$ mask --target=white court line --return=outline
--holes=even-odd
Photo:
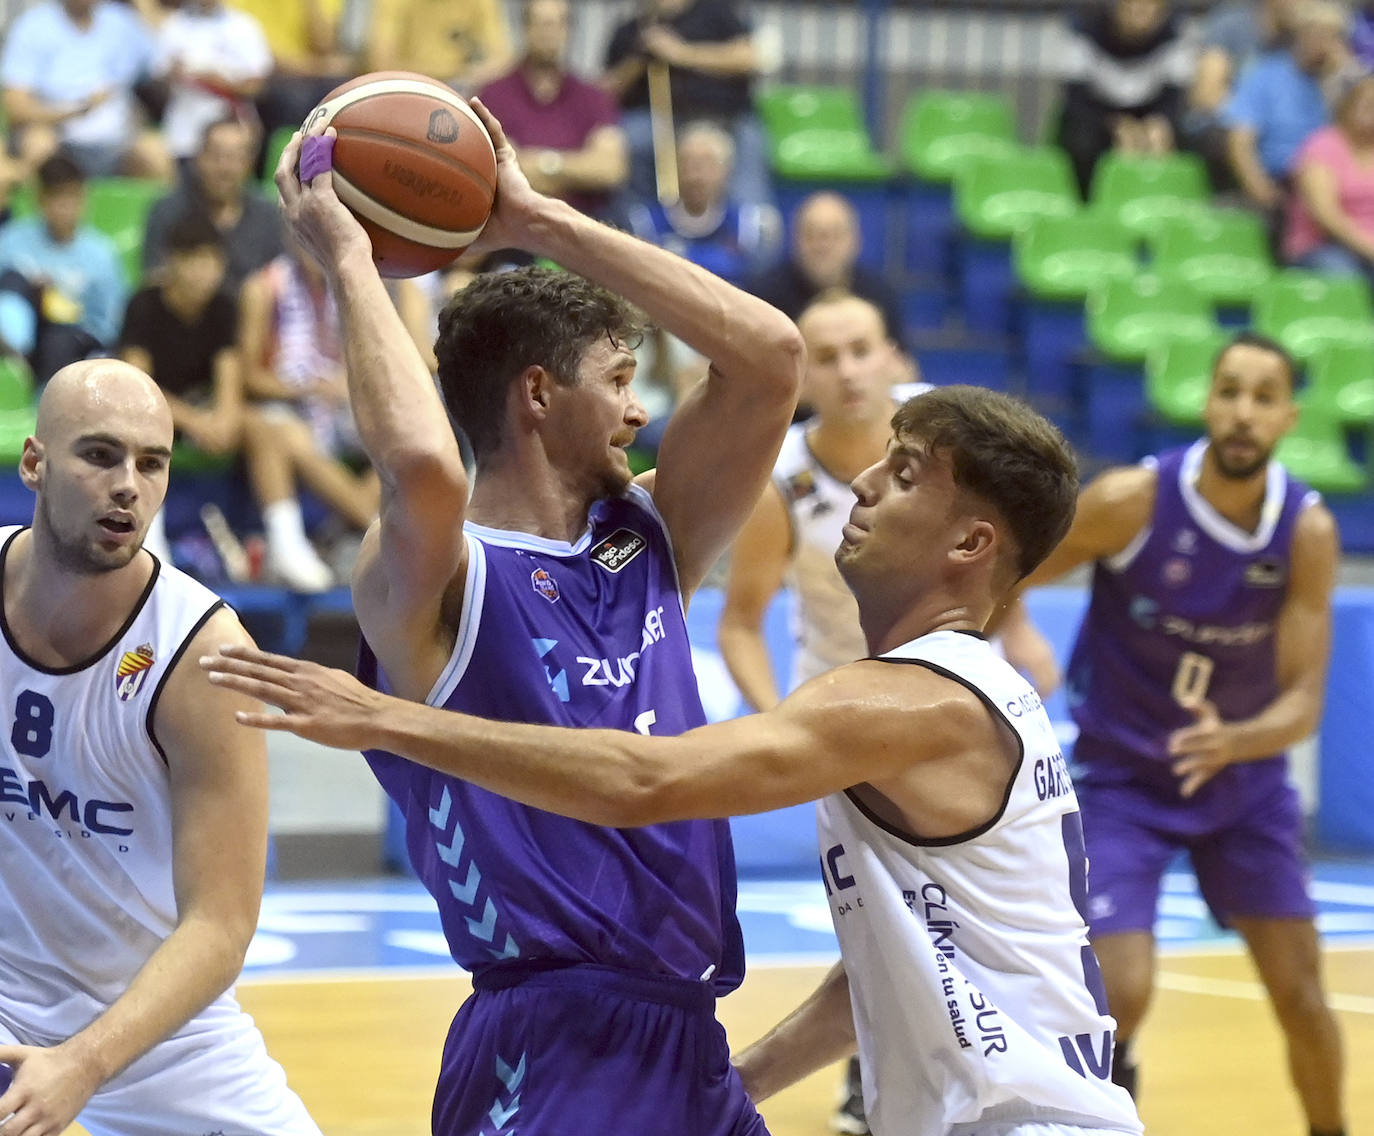
[[[1257,1001],[1268,1001],[1268,995],[1262,986],[1258,983],[1184,975],[1165,971],[1157,975],[1156,983],[1159,987],[1173,991]],[[1332,1009],[1353,1013],[1374,1014],[1374,997],[1329,993],[1326,1000]]]

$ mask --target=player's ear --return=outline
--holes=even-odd
[[[21,480],[30,490],[36,488],[40,478],[39,467],[44,457],[44,445],[31,435],[25,440],[18,468]]]
[[[547,414],[550,404],[551,388],[554,382],[553,375],[540,365],[530,365],[520,376],[519,385],[522,406],[525,412],[537,418],[542,418]]]
[[[998,547],[998,534],[995,526],[991,521],[975,517],[968,518],[960,539],[952,551],[952,555],[957,561],[968,563],[991,558],[996,556]]]

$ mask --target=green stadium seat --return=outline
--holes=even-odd
[[[969,158],[982,156],[1005,157],[1016,149],[1013,109],[1006,99],[994,94],[978,92],[924,91],[912,95],[904,106],[900,130],[900,152],[905,168],[927,182],[950,182]]]
[[[1211,210],[1192,215],[1164,219],[1155,227],[1150,241],[1154,268],[1185,282],[1216,304],[1228,306],[1248,306],[1256,292],[1275,272],[1263,223],[1257,215],[1239,210]]]
[[[1216,331],[1215,317],[1207,299],[1181,281],[1150,272],[1142,272],[1131,276],[1106,278],[1087,298],[1087,328],[1090,342],[1115,363],[1134,363],[1144,361],[1152,348],[1169,339],[1210,339]]]
[[[890,158],[874,149],[869,136],[857,95],[849,88],[817,86],[782,86],[760,93],[756,103],[769,137],[771,165],[776,175],[790,180],[868,182],[886,180],[894,170]]]
[[[267,188],[275,192],[274,174],[282,153],[297,127],[288,125],[275,128],[268,138],[264,150],[263,162],[260,173],[262,183]]]
[[[12,355],[0,356],[0,412],[21,411],[31,411],[35,404],[33,376],[28,365],[22,358]]]
[[[32,405],[26,408],[0,410],[0,462],[12,470],[18,463],[22,454],[25,440],[34,433],[36,426],[36,408]]]
[[[1256,290],[1252,307],[1254,328],[1277,339],[1300,360],[1306,361],[1328,345],[1335,343],[1369,344],[1374,341],[1374,309],[1368,285],[1361,278],[1324,276],[1316,273],[1290,269],[1278,272]]]
[[[867,131],[861,106],[856,92],[852,88],[815,85],[781,85],[762,91],[756,97],[756,106],[766,129],[773,141],[799,130],[817,128],[841,131]]]
[[[1080,206],[1069,163],[1062,151],[1051,147],[1021,148],[1001,157],[990,155],[968,159],[957,175],[955,183],[955,209],[959,220],[970,233],[985,240],[1008,240],[1042,217],[1063,218],[1078,213]]]
[[[110,237],[114,242],[129,284],[136,284],[142,276],[142,249],[148,215],[154,203],[169,190],[167,186],[154,180],[119,177],[93,178],[88,184],[86,222]]]
[[[1369,472],[1350,457],[1343,426],[1336,417],[1328,413],[1318,404],[1304,404],[1296,426],[1280,441],[1274,455],[1293,475],[1319,491],[1330,493],[1355,493],[1368,489],[1370,482]]]
[[[1200,425],[1211,380],[1212,368],[1217,356],[1232,337],[1226,332],[1217,331],[1205,337],[1168,339],[1151,347],[1146,356],[1145,377],[1146,396],[1151,407],[1166,421],[1175,426],[1192,427]]]
[[[1138,270],[1132,237],[1126,229],[1110,219],[1088,211],[1062,217],[1043,217],[1016,235],[1013,244],[1013,261],[1019,278],[1030,294],[1040,300],[1063,301],[1081,301],[1110,279],[1128,277]]]
[[[1348,425],[1374,425],[1374,343],[1333,343],[1324,347],[1310,358],[1306,369],[1307,383],[1303,393],[1304,406],[1319,408],[1319,412]]]
[[[1113,152],[1104,156],[1095,169],[1090,194],[1090,205],[1113,216],[1134,233],[1146,237],[1165,222],[1180,217],[1194,216],[1208,208],[1210,189],[1204,165],[1196,155],[1180,153],[1161,157],[1140,157]]]
[[[18,218],[35,216],[38,212],[37,198],[35,188],[31,182],[20,182],[15,185],[10,198],[10,206],[12,218]]]
[[[180,441],[174,443],[170,465],[172,475],[206,473],[230,473],[236,460],[234,455],[218,455],[210,454]]]

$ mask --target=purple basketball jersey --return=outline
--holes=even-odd
[[[474,972],[506,959],[580,961],[695,980],[709,977],[720,992],[735,988],[743,977],[743,947],[735,912],[736,878],[728,821],[692,821],[621,830],[593,826],[520,804],[388,753],[371,751],[366,756],[380,782],[405,815],[409,856],[437,903],[454,960]],[[621,498],[601,500],[591,510],[587,532],[574,544],[467,524],[469,558],[463,614],[450,661],[428,703],[499,720],[676,734],[704,724],[670,542],[649,494],[634,486]],[[359,675],[380,690],[389,687],[365,642]]]
[[[1237,528],[1202,499],[1195,486],[1207,442],[1160,455],[1156,497],[1151,523],[1120,556],[1095,564],[1090,603],[1071,656],[1067,680],[1069,706],[1081,733],[1075,756],[1089,779],[1173,782],[1167,750],[1168,734],[1196,720],[1180,701],[1203,695],[1215,704],[1223,721],[1251,717],[1276,697],[1275,624],[1286,595],[1294,526],[1301,511],[1319,497],[1271,461],[1260,523],[1253,534]],[[1231,777],[1268,778],[1283,772],[1281,761],[1235,765],[1225,772]]]

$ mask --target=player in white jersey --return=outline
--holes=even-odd
[[[26,440],[18,472],[36,497],[32,526],[0,529],[0,707],[9,720],[0,738],[0,1136],[58,1136],[77,1118],[93,1136],[318,1136],[319,1132],[229,991],[254,932],[265,870],[267,795],[265,746],[231,726],[244,698],[209,685],[194,659],[213,644],[252,643],[236,617],[210,590],[141,549],[147,526],[165,498],[174,427],[165,398],[147,376],[124,363],[102,360],[74,364],[56,373],[42,394],[34,436]]]
[[[764,614],[777,591],[786,583],[794,596],[792,627],[796,648],[790,688],[867,654],[856,602],[837,569],[834,556],[853,497],[850,481],[884,453],[897,404],[934,388],[924,383],[892,383],[901,368],[898,350],[885,329],[882,312],[868,300],[833,289],[815,298],[797,320],[807,347],[806,396],[815,416],[790,428],[774,468],[773,477],[733,548],[718,637],[723,657],[746,701],[756,710],[772,709],[782,697],[763,632]],[[1004,616],[996,644],[1045,698],[1058,683],[1059,672],[1052,650],[1017,601]],[[867,1133],[858,1058],[849,1062],[831,1124],[833,1130],[855,1136]]]
[[[381,696],[340,671],[232,646],[204,660],[215,681],[283,708],[285,715],[251,712],[239,720],[344,747],[381,747],[541,808],[616,827],[765,810],[834,794],[822,804],[822,865],[844,957],[814,996],[736,1062],[757,1100],[852,1051],[857,1034],[873,1131],[880,1136],[1038,1136],[1075,1132],[1142,1132],[1130,1097],[1110,1080],[1113,1029],[1082,912],[1087,883],[1076,802],[1050,723],[1034,690],[982,640],[980,630],[1017,581],[1038,564],[1068,528],[1078,487],[1073,457],[1054,427],[1014,399],[975,387],[949,387],[908,400],[896,413],[887,455],[854,480],[856,496],[836,559],[856,598],[870,656],[806,683],[772,710],[667,737],[487,721]]]

